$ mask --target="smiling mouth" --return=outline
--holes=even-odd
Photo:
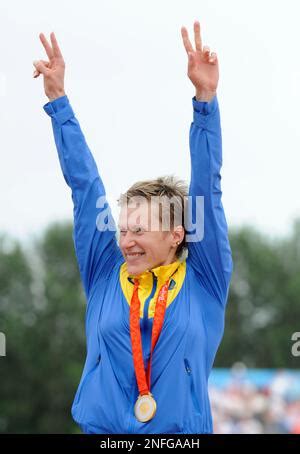
[[[143,253],[127,253],[126,255],[126,259],[129,259],[127,258],[131,259],[143,256],[144,255],[145,255],[144,251]]]

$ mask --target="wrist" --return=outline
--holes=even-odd
[[[54,100],[63,96],[65,96],[65,92],[62,88],[62,90],[59,90],[51,93],[47,93],[47,96],[49,100],[49,102],[54,101]]]
[[[210,102],[216,95],[216,90],[212,91],[202,90],[196,90],[196,92],[195,96],[197,101],[204,102]]]

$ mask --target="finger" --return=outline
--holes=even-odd
[[[217,54],[216,53],[212,53],[209,59],[209,62],[213,64],[217,64],[218,62]]]
[[[189,52],[193,52],[194,50],[190,41],[188,35],[187,29],[184,27],[181,28],[181,33],[183,41],[183,43],[187,53]]]
[[[42,60],[37,60],[39,61],[34,61],[33,64],[35,68],[38,72],[43,74],[44,75],[48,75],[49,71],[50,72],[46,65],[44,64]]]
[[[211,56],[210,52],[210,48],[208,46],[204,46],[203,49],[203,56],[205,61],[209,61],[210,56]]]
[[[188,52],[188,70],[190,70],[194,65],[194,53],[190,52]]]
[[[35,78],[39,77],[40,73],[41,75],[40,70],[39,72],[36,68],[35,71],[33,73],[33,77]],[[50,62],[43,60],[39,60],[48,68],[50,66]]]
[[[49,65],[52,63],[48,62],[50,61],[40,60],[47,68],[51,66]]]
[[[54,56],[52,47],[51,47],[43,33],[42,32],[39,36],[42,43],[44,47],[48,57],[50,60],[53,59]]]
[[[58,45],[55,35],[53,31],[50,35],[50,37],[54,54],[55,57],[59,58],[63,58],[62,55],[62,54]]]
[[[206,46],[203,47],[203,52],[205,56],[209,55],[210,53],[210,47]]]
[[[197,20],[194,24],[194,35],[196,50],[201,52],[202,50],[202,44],[200,30],[200,24]]]

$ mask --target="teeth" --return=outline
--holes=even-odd
[[[135,256],[142,255],[145,253],[131,253],[127,254],[127,256]]]

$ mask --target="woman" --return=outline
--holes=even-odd
[[[190,128],[191,176],[189,191],[190,206],[196,207],[196,197],[204,197],[204,235],[190,235],[190,241],[185,226],[186,211],[183,204],[186,193],[184,185],[170,177],[136,183],[120,199],[121,210],[119,222],[120,233],[119,246],[116,239],[114,224],[105,196],[105,191],[95,163],[64,90],[64,61],[54,34],[50,34],[51,46],[42,33],[40,38],[50,61],[36,61],[34,77],[43,74],[45,92],[50,101],[43,108],[51,118],[55,140],[64,177],[71,189],[74,206],[74,242],[81,276],[88,304],[86,317],[87,357],[81,380],[72,408],[72,415],[85,433],[209,433],[213,431],[207,384],[208,377],[223,333],[224,313],[232,267],[232,263],[226,222],[221,201],[220,177],[221,157],[221,130],[216,92],[218,81],[218,61],[215,53],[211,53],[208,47],[202,47],[199,22],[194,23],[195,51],[183,26],[181,31],[184,45],[188,55],[188,75],[197,92],[193,100],[194,120]],[[173,199],[169,229],[162,228],[167,201]],[[197,218],[193,209],[192,224],[203,222]],[[185,245],[188,250],[188,259],[181,259]]]

